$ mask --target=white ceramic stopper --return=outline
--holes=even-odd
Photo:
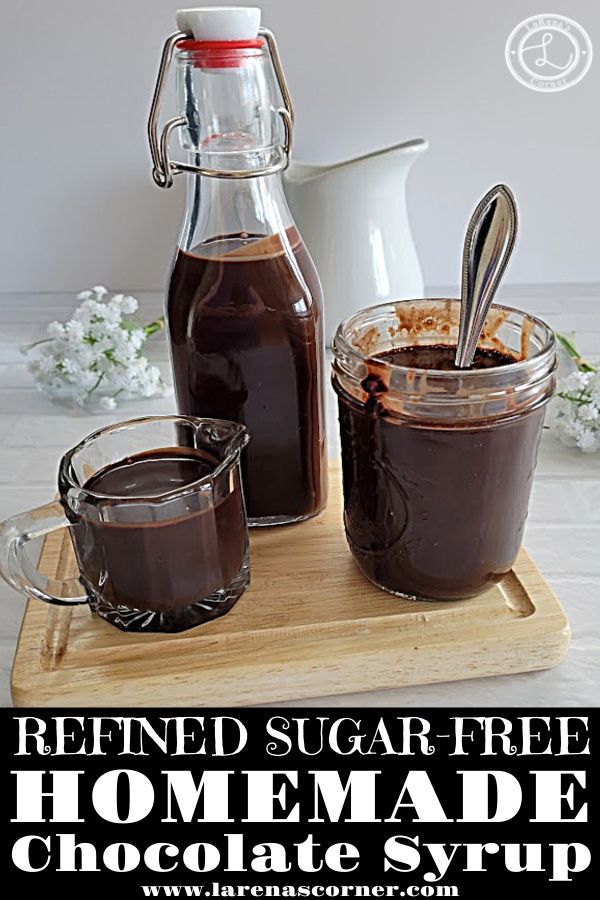
[[[249,40],[256,38],[260,27],[261,17],[261,10],[257,7],[206,7],[200,8],[178,10],[176,14],[177,25],[180,30],[192,34],[195,40],[208,41]]]

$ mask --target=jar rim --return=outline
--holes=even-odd
[[[460,304],[460,299],[444,297],[429,297],[425,298],[409,298],[377,304],[360,310],[340,323],[336,331],[332,345],[335,357],[342,355],[348,356],[358,363],[374,360],[394,371],[404,374],[409,372],[426,373],[429,378],[455,378],[458,371],[463,378],[481,378],[482,374],[489,374],[489,369],[433,370],[419,368],[415,366],[406,366],[386,360],[374,354],[366,354],[362,352],[347,339],[346,334],[348,330],[358,323],[359,319],[367,314],[373,315],[379,312],[393,312],[398,305],[422,303],[445,303],[449,302]],[[543,341],[541,348],[527,358],[507,363],[501,367],[506,372],[518,373],[534,364],[539,365],[546,357],[549,362],[553,361],[556,347],[555,332],[541,319],[516,307],[503,304],[493,303],[490,309],[520,315],[531,322],[542,331]]]

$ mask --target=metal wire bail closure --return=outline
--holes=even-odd
[[[279,161],[261,169],[227,171],[211,169],[178,161],[172,161],[170,157],[170,141],[173,131],[186,125],[187,121],[185,116],[174,117],[167,121],[159,135],[159,117],[165,87],[174,52],[178,43],[191,37],[190,33],[178,31],[170,35],[166,40],[162,50],[155,88],[149,114],[147,131],[153,166],[152,177],[159,187],[167,189],[173,185],[173,176],[185,172],[189,172],[211,177],[226,178],[249,178],[273,174],[287,168],[291,157],[294,119],[293,105],[284,74],[275,38],[270,30],[260,27],[258,34],[266,40],[278,85],[284,104],[277,111],[283,121],[284,129],[284,141]]]

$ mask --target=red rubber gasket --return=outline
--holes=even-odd
[[[255,39],[224,41],[199,41],[192,39],[183,39],[177,43],[177,48],[186,51],[219,51],[222,53],[230,50],[257,49],[262,47],[265,43],[264,38],[256,38]]]

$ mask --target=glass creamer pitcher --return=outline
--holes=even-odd
[[[55,605],[89,604],[92,611],[108,622],[128,632],[180,632],[227,613],[242,595],[250,579],[247,526],[239,472],[240,455],[248,440],[244,426],[220,420],[172,416],[154,416],[126,421],[99,430],[65,453],[59,465],[58,486],[60,501],[17,515],[0,524],[0,573],[11,586],[29,596]],[[77,575],[59,582],[59,575],[51,579],[38,569],[39,544],[48,534],[68,530],[77,562]]]
[[[293,221],[283,193],[281,173],[289,161],[293,124],[293,110],[273,34],[261,27],[259,8],[213,8],[181,11],[176,16],[180,30],[166,39],[149,121],[149,137],[156,184],[167,189],[177,174],[187,172],[187,208],[168,286],[166,312],[178,408],[181,414],[221,417],[246,425],[252,439],[242,462],[244,489],[250,525],[268,525],[298,521],[318,514],[326,504],[326,466],[322,300],[317,273]],[[176,66],[180,115],[167,122],[159,137],[158,120],[164,86],[172,60]],[[169,138],[175,129],[179,133],[186,160],[174,163],[169,156]]]

